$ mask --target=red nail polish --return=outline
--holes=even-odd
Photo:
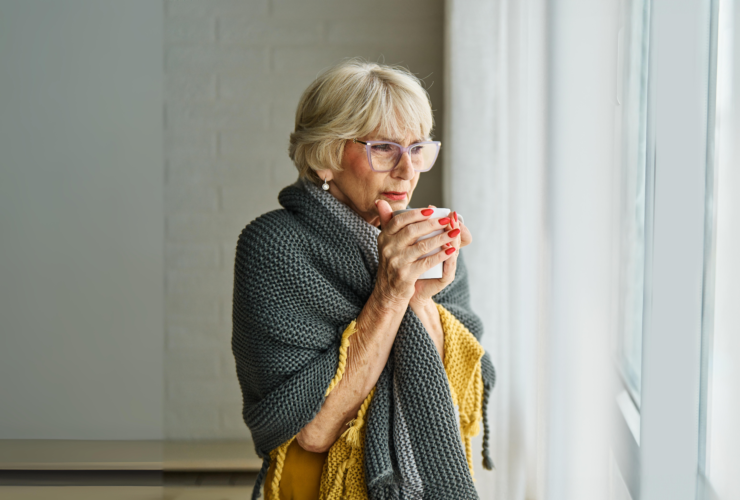
[[[434,211],[431,209],[425,209],[421,211],[421,214],[425,216],[429,216],[433,214]]]
[[[458,217],[456,212],[457,211],[453,212],[453,214],[455,222],[458,222]]]
[[[448,235],[449,236],[454,238],[455,237],[460,233],[460,229],[454,229],[449,232]]]
[[[450,255],[455,252],[456,249],[453,247],[454,248],[450,248],[444,251],[448,255]]]
[[[445,225],[449,224],[450,220],[450,218],[447,217],[439,219],[439,223],[442,225]]]

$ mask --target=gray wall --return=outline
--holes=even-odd
[[[0,438],[73,439],[146,439],[162,437],[163,355],[163,186],[162,62],[163,12],[161,2],[101,0],[0,1],[0,407]]]
[[[379,1],[371,4],[357,0],[281,0],[221,1],[174,0],[165,2],[166,142],[165,216],[166,220],[166,386],[165,425],[168,438],[249,438],[249,433],[241,417],[241,400],[230,346],[234,251],[238,235],[247,223],[264,212],[277,208],[278,190],[296,179],[297,172],[286,152],[299,96],[320,71],[348,56],[361,56],[374,61],[403,64],[426,81],[435,108],[436,137],[441,137],[443,86],[443,0]],[[441,205],[442,163],[423,175],[412,201],[412,206]]]
[[[234,247],[241,229],[257,215],[278,207],[277,192],[297,177],[286,152],[298,96],[319,71],[349,56],[402,64],[424,79],[434,103],[437,139],[442,137],[444,0],[364,3],[358,0],[208,0],[123,1],[105,0],[0,0],[0,373],[0,438],[132,439],[137,438],[248,438],[230,345]],[[441,204],[442,162],[421,178],[412,205]]]

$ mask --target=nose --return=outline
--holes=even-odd
[[[415,172],[409,153],[405,152],[392,172],[392,176],[398,178],[405,180],[409,180],[413,178],[415,174]]]

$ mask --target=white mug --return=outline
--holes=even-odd
[[[441,262],[420,275],[418,279],[438,279],[443,277],[443,266],[444,262]],[[451,213],[450,209],[444,208],[433,208],[434,211],[429,218],[441,218],[446,217]],[[444,231],[444,227],[440,229],[432,232],[418,239],[417,241],[433,237],[440,234]],[[420,259],[433,255],[443,250],[444,247],[439,247],[420,257]],[[405,209],[392,212],[394,216],[405,212],[417,209]],[[458,214],[458,220],[462,220],[462,216]]]

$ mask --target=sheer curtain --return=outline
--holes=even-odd
[[[462,213],[473,234],[474,243],[463,251],[471,274],[472,303],[487,327],[483,345],[491,354],[499,376],[491,400],[492,456],[497,468],[494,473],[476,470],[476,483],[482,499],[511,500],[588,500],[607,497],[608,341],[613,324],[612,249],[613,245],[614,111],[616,105],[617,1],[592,2],[573,0],[446,0],[446,118],[443,145],[446,169],[444,183],[446,205]]]
[[[473,234],[474,244],[463,251],[470,271],[473,307],[481,316],[487,329],[483,344],[492,355],[498,377],[489,412],[493,440],[491,449],[496,468],[493,474],[483,470],[476,458],[476,484],[481,497],[512,500],[543,498],[544,423],[544,408],[546,303],[545,297],[547,269],[545,212],[546,46],[546,21],[545,0],[524,0],[474,1],[448,0],[446,16],[446,134],[443,145],[446,169],[444,183],[446,204],[462,213]]]

